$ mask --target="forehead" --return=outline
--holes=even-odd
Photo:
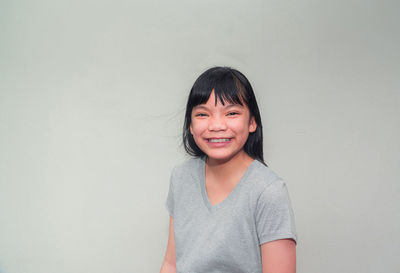
[[[214,108],[221,108],[225,109],[238,108],[243,109],[246,107],[243,105],[227,102],[224,103],[226,104],[222,105],[222,104],[218,102],[218,103],[214,105],[213,103],[200,104],[194,107],[193,106],[193,110],[199,110],[203,109],[204,110],[208,110]]]
[[[242,103],[228,100],[230,99],[225,99],[221,97],[221,99],[215,97],[213,91],[207,101],[194,106],[191,110],[191,115],[195,115],[204,111],[207,113],[214,115],[219,115],[228,111],[237,111],[244,114],[244,116],[250,116],[252,115],[250,110],[245,102],[241,101]]]

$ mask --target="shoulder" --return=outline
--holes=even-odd
[[[264,165],[264,164],[259,161],[255,161],[254,163],[253,161],[253,169],[249,177],[250,184],[253,189],[259,193],[263,192],[264,191],[268,188],[279,188],[283,187],[285,183],[282,178],[269,167]]]
[[[261,202],[267,202],[271,204],[276,204],[283,203],[287,202],[289,198],[288,196],[289,194],[287,188],[286,183],[278,174],[274,172],[271,168],[264,165],[260,162],[256,162],[254,168],[249,176],[249,188],[251,199],[254,205],[256,205]]]
[[[200,172],[199,171],[202,163],[203,158],[193,157],[181,162],[174,166],[171,173],[171,177],[175,180],[180,180],[189,175],[193,176]]]

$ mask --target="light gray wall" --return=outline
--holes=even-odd
[[[231,0],[139,1],[43,1],[4,0],[0,2],[0,273],[159,272],[167,241],[168,215],[164,206],[171,168],[186,158],[179,144],[186,97],[195,77],[212,65],[230,65],[244,72],[253,84],[260,106],[264,125],[266,162],[287,182],[295,213],[298,232],[298,273],[335,273],[339,272],[386,273],[400,272],[400,203],[399,165],[400,113],[399,75],[400,71],[399,5],[397,1],[237,1]]]

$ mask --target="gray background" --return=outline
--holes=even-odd
[[[0,273],[158,272],[165,252],[168,229],[168,214],[164,206],[171,167],[187,158],[179,145],[186,98],[195,78],[208,67],[215,65],[229,65],[237,68],[247,75],[256,92],[264,123],[266,161],[287,183],[295,213],[298,233],[298,273],[374,272],[400,272],[400,205],[399,162],[400,114],[399,5],[397,1],[217,1],[101,1],[42,1],[2,0],[0,4]]]

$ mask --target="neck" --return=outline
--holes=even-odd
[[[207,156],[206,161],[207,169],[212,173],[214,173],[214,175],[223,175],[231,173],[244,168],[247,169],[247,167],[251,164],[254,159],[249,156],[246,152],[242,151],[237,154],[233,157],[228,159],[220,160],[214,159]]]

